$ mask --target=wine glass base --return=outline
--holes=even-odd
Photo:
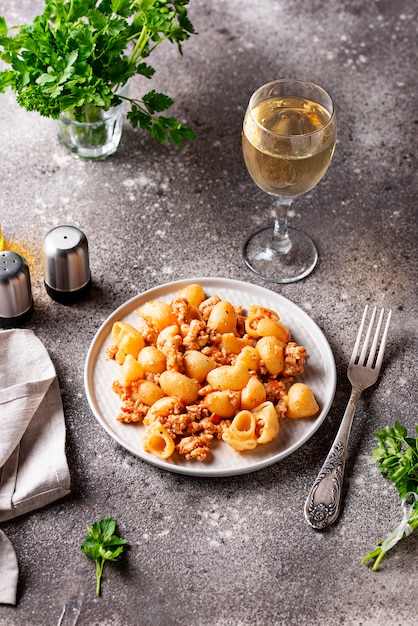
[[[288,229],[289,237],[292,243],[290,251],[286,253],[278,252],[268,245],[272,238],[272,227],[266,227],[252,234],[245,243],[243,249],[243,257],[246,264],[252,272],[267,281],[278,283],[291,283],[302,279],[312,272],[317,262],[318,255],[315,245],[308,235],[299,230],[292,228]]]

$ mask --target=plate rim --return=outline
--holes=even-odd
[[[335,396],[337,377],[335,359],[328,341],[321,329],[312,317],[298,305],[281,294],[260,285],[230,278],[214,277],[193,277],[163,283],[143,291],[130,298],[116,308],[102,323],[94,335],[87,352],[84,369],[84,389],[91,412],[108,435],[122,447],[140,460],[164,470],[173,473],[205,478],[241,475],[258,471],[276,463],[295,452],[307,442],[321,426],[328,414]],[[219,289],[243,289],[248,288],[253,289],[261,293],[266,297],[270,294],[275,298],[283,301],[289,309],[293,309],[307,319],[321,339],[321,353],[325,350],[324,363],[326,367],[327,385],[329,395],[313,427],[307,431],[306,436],[301,437],[288,448],[248,466],[232,467],[212,469],[201,465],[197,466],[192,461],[190,465],[180,465],[168,463],[154,455],[139,454],[137,450],[121,439],[110,427],[97,406],[92,392],[94,371],[98,355],[104,344],[114,322],[121,318],[121,313],[128,315],[138,306],[136,302],[140,299],[154,299],[159,296],[163,296],[165,291],[177,291],[186,285],[194,283],[201,284],[206,291],[213,286]]]

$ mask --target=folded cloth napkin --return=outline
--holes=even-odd
[[[65,427],[61,396],[54,366],[43,344],[31,330],[15,329],[0,331],[0,523],[41,507],[68,494],[70,490],[70,476],[65,451]],[[17,559],[12,544],[0,529],[0,603],[15,604],[18,574]]]

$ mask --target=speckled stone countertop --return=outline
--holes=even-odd
[[[181,60],[173,46],[162,46],[155,55],[154,87],[174,97],[173,114],[190,123],[197,138],[180,149],[161,145],[126,123],[118,153],[101,162],[86,162],[67,155],[57,141],[54,122],[19,108],[12,93],[0,95],[0,218],[7,248],[22,252],[30,265],[35,311],[27,326],[44,342],[59,376],[67,431],[67,455],[72,481],[71,496],[1,525],[17,552],[20,569],[17,607],[0,605],[0,626],[40,626],[61,624],[128,626],[208,626],[337,625],[413,626],[417,619],[418,536],[411,535],[394,549],[376,573],[360,559],[400,521],[401,512],[396,492],[379,474],[371,456],[375,430],[400,418],[411,430],[417,422],[417,122],[417,0],[313,0],[257,0],[191,0],[189,14],[198,34],[186,43]],[[203,479],[164,471],[134,456],[111,438],[93,416],[85,394],[83,375],[87,351],[99,326],[121,304],[150,287],[191,276],[230,278],[264,286],[294,302],[318,324],[332,348],[337,368],[337,391],[329,414],[314,436],[290,456],[264,469],[244,475]],[[269,221],[269,198],[252,184],[241,157],[240,132],[247,101],[255,88],[273,78],[296,76],[316,81],[331,93],[337,108],[338,140],[332,165],[319,186],[293,204],[292,224],[303,228],[317,242],[320,258],[314,272],[301,282],[282,286],[261,281],[243,265],[241,250],[247,234]],[[304,522],[303,503],[335,435],[351,389],[345,372],[364,304],[392,307],[393,318],[380,382],[362,395],[352,430],[341,514],[336,524],[323,533],[314,531]],[[78,225],[88,237],[93,286],[87,299],[65,307],[52,300],[44,289],[41,256],[42,239],[52,227],[62,224]],[[112,514],[131,546],[123,563],[106,567],[102,597],[94,596],[94,565],[79,551],[87,523]],[[11,24],[28,22],[41,8],[40,0],[0,0],[0,11]],[[134,78],[131,90],[140,96],[145,84]]]

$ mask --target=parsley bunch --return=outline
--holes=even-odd
[[[106,561],[117,561],[122,554],[127,540],[118,537],[115,533],[116,527],[116,523],[114,519],[110,517],[106,517],[100,521],[94,523],[90,526],[87,526],[88,533],[81,547],[81,549],[86,555],[94,560],[96,565],[96,595],[100,595],[101,581],[104,565]]]
[[[107,110],[122,101],[114,92],[136,74],[150,79],[156,71],[148,62],[149,55],[164,41],[174,43],[182,55],[182,44],[195,32],[187,14],[187,0],[45,0],[44,11],[30,24],[8,28],[4,17],[0,17],[0,59],[10,67],[0,73],[0,93],[10,88],[16,93],[18,104],[29,111],[37,111],[43,116],[57,119],[62,112],[74,111],[74,117],[80,116],[84,106],[97,107]],[[131,107],[128,118],[135,129],[138,125],[162,143],[172,142],[180,146],[185,139],[193,139],[194,135],[189,126],[183,125],[174,118],[157,115],[173,105],[173,100],[164,94],[152,90],[140,99],[127,98]],[[16,29],[17,33],[11,37],[9,32]]]
[[[372,456],[378,463],[381,474],[394,483],[398,491],[404,513],[403,519],[400,525],[382,541],[378,543],[377,547],[362,559],[364,563],[374,558],[375,560],[372,570],[377,570],[380,563],[385,555],[397,542],[411,533],[418,528],[418,425],[415,425],[416,437],[408,437],[407,429],[396,420],[394,427],[387,427],[376,432],[378,446],[372,450]]]

